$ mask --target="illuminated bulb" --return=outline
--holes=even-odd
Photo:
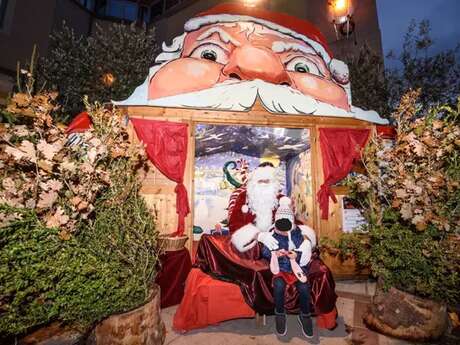
[[[245,6],[250,7],[255,7],[259,1],[260,0],[243,0]]]
[[[105,73],[101,78],[103,84],[107,87],[111,87],[112,85],[116,80],[115,76],[111,73]]]
[[[336,0],[334,4],[334,9],[337,11],[341,11],[347,8],[347,0]]]

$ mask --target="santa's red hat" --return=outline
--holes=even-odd
[[[273,12],[263,9],[255,7],[250,7],[239,4],[221,4],[197,15],[186,22],[185,29],[187,32],[194,31],[206,25],[220,23],[247,22],[252,22],[261,24],[271,29],[303,41],[310,45],[323,58],[326,63],[330,62],[332,58],[332,53],[329,48],[326,39],[318,29],[309,22],[305,20],[282,13]]]

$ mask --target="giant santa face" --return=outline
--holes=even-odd
[[[351,105],[351,97],[348,68],[343,62],[333,59],[325,39],[317,29],[306,21],[283,14],[245,7],[237,4],[224,4],[200,14],[186,22],[184,34],[175,38],[170,46],[163,44],[163,51],[155,60],[157,64],[152,67],[145,83],[135,91],[129,99],[117,104],[126,105],[143,105],[203,108],[244,111],[249,110],[258,97],[267,110],[276,113],[329,115],[359,118],[378,123],[386,123],[375,112],[362,110]]]
[[[226,82],[237,82],[241,85],[241,81],[250,81],[258,79],[279,86],[281,90],[289,87],[322,102],[328,103],[344,109],[349,110],[349,106],[346,91],[333,79],[328,67],[322,57],[308,44],[301,40],[293,38],[259,24],[248,22],[206,25],[199,29],[190,33],[185,37],[181,57],[163,66],[151,79],[149,89],[149,99],[155,99],[212,88],[221,85]],[[181,82],[171,83],[167,80],[176,80]]]

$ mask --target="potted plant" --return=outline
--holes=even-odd
[[[122,115],[116,110],[86,103],[88,113],[92,120],[92,128],[79,136],[82,144],[74,145],[69,142],[65,127],[53,123],[53,113],[57,110],[56,93],[33,94],[33,73],[24,70],[27,84],[13,96],[6,110],[10,123],[0,124],[0,331],[0,338],[11,340],[25,336],[21,343],[37,343],[37,337],[49,337],[59,342],[64,337],[83,338],[93,326],[108,316],[129,311],[131,317],[142,315],[145,325],[137,334],[147,344],[161,344],[164,340],[164,325],[159,316],[159,289],[153,284],[160,252],[154,217],[139,194],[140,184],[136,174],[146,161],[143,148],[131,142]],[[108,335],[115,329],[107,327],[95,333]],[[46,331],[32,332],[44,326]],[[117,331],[119,338],[124,332]]]
[[[373,275],[379,279],[378,291],[373,304],[363,319],[369,326],[389,335],[412,340],[426,340],[440,337],[446,329],[448,306],[458,306],[460,299],[460,250],[458,241],[460,229],[460,163],[459,154],[460,142],[459,107],[440,106],[434,107],[426,113],[419,114],[417,105],[418,91],[411,91],[403,97],[394,117],[396,121],[397,139],[391,143],[376,135],[367,147],[362,157],[367,174],[352,178],[349,184],[352,197],[361,203],[367,223],[365,227],[368,239],[364,241],[356,236],[344,236],[341,246],[350,249],[360,263],[369,266]]]

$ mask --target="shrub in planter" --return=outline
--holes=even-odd
[[[359,263],[370,267],[373,275],[379,278],[384,293],[391,287],[414,295],[414,306],[418,303],[415,296],[433,300],[443,304],[458,305],[460,301],[460,250],[459,246],[460,226],[460,123],[460,100],[458,107],[438,106],[422,114],[418,113],[417,98],[420,92],[412,91],[403,97],[397,112],[393,115],[397,124],[397,140],[391,144],[380,138],[374,138],[365,150],[362,158],[367,174],[351,178],[348,182],[352,197],[360,204],[368,223],[365,227],[368,239],[364,241],[354,234],[343,236],[337,244],[345,253],[355,255]],[[424,340],[442,333],[444,323],[432,335],[422,332],[424,325],[418,325],[420,332],[407,329],[400,329],[391,335],[409,337],[419,333]],[[379,318],[385,310],[392,307],[386,303],[392,299],[384,294],[374,316],[368,318],[373,325],[386,323]],[[393,320],[382,329],[397,329],[400,321],[410,319],[410,315],[402,315],[402,310],[412,310],[407,304],[405,309],[397,308],[392,315],[401,319]],[[439,307],[440,312],[445,316],[446,308]],[[425,320],[438,316],[430,315]],[[403,296],[397,293],[393,296]]]
[[[382,278],[386,289],[392,286],[416,295],[450,303],[458,303],[460,299],[460,258],[456,242],[451,240],[460,234],[460,162],[458,153],[460,146],[459,108],[455,109],[445,106],[434,107],[428,114],[418,114],[417,109],[418,92],[414,91],[404,96],[395,115],[397,122],[397,140],[393,145],[389,145],[379,138],[374,138],[364,152],[363,161],[368,174],[349,179],[352,197],[361,205],[368,224],[365,229],[368,233],[368,240],[364,242],[352,235],[342,237],[343,246],[350,248],[362,264],[369,264],[375,276]]]
[[[366,234],[356,233],[347,233],[338,238],[337,240],[333,240],[327,237],[321,237],[319,247],[322,260],[332,269],[336,272],[335,277],[338,279],[365,279],[369,277],[370,271],[368,259],[369,248],[367,244],[368,238]]]
[[[94,127],[83,134],[83,145],[69,147],[66,143],[65,129],[54,125],[51,114],[55,111],[54,94],[15,94],[7,110],[17,116],[26,115],[32,119],[21,124],[0,124],[0,168],[0,337],[17,335],[55,320],[74,324],[84,329],[93,323],[113,313],[126,311],[144,303],[154,278],[158,257],[157,234],[154,218],[138,193],[140,186],[135,174],[145,161],[142,148],[129,142],[122,115],[118,111],[87,105]]]

